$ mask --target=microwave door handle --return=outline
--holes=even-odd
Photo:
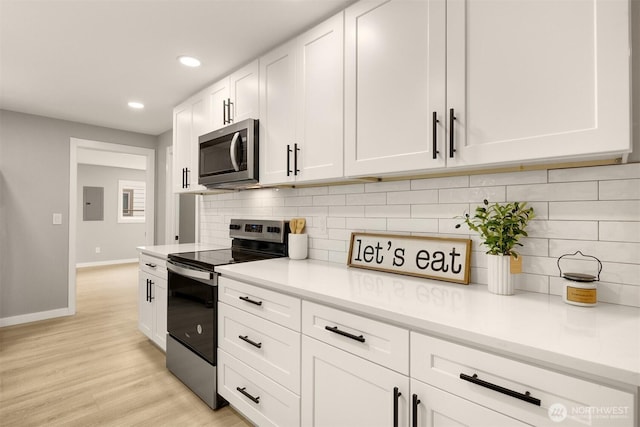
[[[238,140],[240,137],[240,132],[236,132],[233,137],[232,140],[230,147],[230,155],[231,161],[235,171],[240,171],[240,170],[236,157],[236,148]]]

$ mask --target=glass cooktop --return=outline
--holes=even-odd
[[[179,263],[210,271],[214,271],[216,266],[267,259],[281,257],[282,255],[231,248],[226,249],[212,250],[205,251],[191,252],[169,254],[168,258]]]

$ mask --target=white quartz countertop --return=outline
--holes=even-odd
[[[168,254],[175,253],[188,252],[212,250],[227,248],[224,246],[201,243],[186,243],[184,244],[154,245],[155,246],[143,246],[137,247],[137,251],[147,254],[166,259]]]
[[[566,304],[557,296],[518,291],[512,296],[500,296],[489,293],[485,285],[463,285],[348,267],[340,264],[313,260],[292,260],[282,258],[223,266],[218,268],[223,276],[232,278],[404,326],[409,329],[442,337],[534,363],[571,372],[611,379],[640,387],[640,308],[600,303],[595,307],[580,307]]]

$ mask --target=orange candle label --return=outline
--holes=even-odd
[[[574,302],[582,303],[587,304],[595,304],[597,301],[597,289],[586,289],[578,288],[567,286],[567,300]]]

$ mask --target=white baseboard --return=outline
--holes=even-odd
[[[4,318],[0,318],[0,327],[10,326],[55,318],[73,315],[76,313],[68,308],[62,308],[53,310],[27,314],[15,316]]]
[[[122,264],[132,263],[136,263],[140,260],[137,258],[130,259],[113,260],[105,261],[92,262],[80,263],[76,263],[76,268],[83,268],[103,266]]]

